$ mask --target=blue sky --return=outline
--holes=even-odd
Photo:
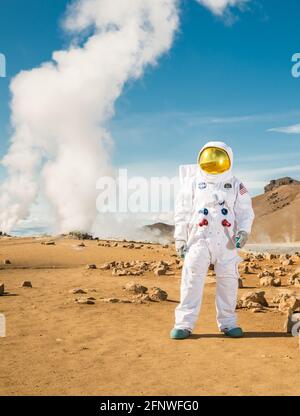
[[[232,10],[236,18],[233,25],[191,0],[181,1],[181,24],[174,45],[168,54],[161,59],[156,67],[147,70],[143,78],[126,86],[124,93],[117,103],[115,118],[109,123],[115,144],[112,156],[115,166],[129,167],[133,174],[175,174],[179,164],[194,162],[201,147],[208,139],[222,139],[233,147],[236,159],[236,170],[248,184],[252,194],[260,193],[265,182],[272,178],[288,175],[300,179],[299,146],[300,134],[289,134],[267,130],[300,123],[300,78],[293,78],[291,73],[293,53],[300,52],[300,35],[299,31],[300,5],[299,0],[250,0],[245,11]],[[9,132],[9,83],[11,78],[23,69],[30,69],[51,58],[52,52],[67,45],[68,40],[59,25],[68,2],[64,0],[1,0],[0,29],[0,52],[6,54],[8,78],[0,80],[0,153],[2,158],[8,148]]]

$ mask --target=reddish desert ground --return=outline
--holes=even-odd
[[[0,297],[0,312],[5,314],[7,322],[7,338],[0,338],[1,355],[0,366],[0,395],[300,395],[300,362],[299,337],[293,337],[284,330],[287,304],[296,310],[300,307],[300,288],[297,271],[300,265],[300,257],[296,254],[289,258],[268,255],[252,256],[242,253],[245,260],[241,266],[244,288],[239,289],[239,298],[244,298],[244,302],[239,302],[238,317],[247,335],[242,339],[229,339],[218,332],[215,322],[214,298],[215,286],[213,271],[209,271],[201,315],[194,333],[190,339],[182,341],[169,340],[169,332],[173,324],[174,307],[178,304],[181,266],[172,247],[123,243],[116,244],[96,241],[81,241],[60,237],[55,240],[55,245],[46,245],[47,238],[1,238],[0,243],[0,257],[1,261],[0,280],[5,286],[5,294]],[[150,295],[136,295],[122,287],[131,282],[148,287]],[[264,290],[269,307],[263,307],[245,293]],[[168,300],[155,301],[151,287],[157,287],[168,293]],[[31,281],[32,287],[22,287],[23,281]],[[72,289],[82,289],[83,293],[72,293]],[[103,263],[120,262],[112,267]],[[140,290],[139,286],[129,286],[132,290]],[[272,286],[278,283],[281,278],[281,287]],[[96,269],[86,267],[95,264]],[[259,284],[268,284],[263,289]],[[287,291],[288,295],[279,295]]]

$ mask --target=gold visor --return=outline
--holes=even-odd
[[[224,149],[216,147],[207,147],[200,153],[198,159],[198,163],[201,169],[205,172],[209,174],[218,175],[216,174],[221,174],[229,170],[231,166],[230,158],[228,154]]]

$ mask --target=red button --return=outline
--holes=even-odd
[[[204,220],[203,218],[199,224],[200,227],[207,226],[208,224],[207,218],[206,220],[204,217]]]
[[[225,218],[222,222],[222,225],[225,227],[231,227],[231,223],[229,223]]]

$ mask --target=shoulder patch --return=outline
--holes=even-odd
[[[243,184],[244,183],[240,183],[239,188],[239,193],[242,195],[248,192],[246,188]]]
[[[199,183],[198,184],[198,188],[202,190],[207,188],[207,184],[205,182],[201,182]]]
[[[225,183],[224,186],[225,189],[232,189],[232,184],[230,183]]]

